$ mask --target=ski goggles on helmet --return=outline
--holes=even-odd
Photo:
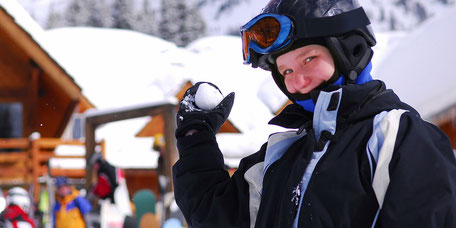
[[[244,63],[249,65],[251,62],[251,50],[252,50],[260,54],[268,54],[281,49],[290,43],[293,26],[291,19],[284,15],[272,14],[260,14],[254,18],[245,25],[241,27],[241,33],[243,53]]]
[[[362,7],[356,9],[331,16],[317,17],[307,17],[304,15],[294,15],[298,18],[293,17],[294,21],[289,17],[284,15],[271,13],[266,13],[258,15],[241,28],[241,33],[243,48],[243,56],[245,65],[258,61],[252,52],[262,55],[269,54],[280,50],[292,42],[293,39],[301,39],[321,37],[333,36],[345,33],[360,28],[367,26],[370,22]]]

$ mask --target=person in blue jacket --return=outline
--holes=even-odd
[[[444,228],[456,227],[456,160],[448,137],[437,127],[423,120],[417,111],[399,99],[382,81],[372,79],[370,72],[372,67],[371,60],[376,40],[365,12],[356,0],[271,0],[258,15],[241,28],[244,63],[270,71],[275,82],[292,103],[268,123],[290,129],[284,132],[273,133],[259,151],[242,159],[236,172],[230,177],[224,166],[223,156],[217,144],[215,135],[228,116],[234,101],[234,93],[228,94],[215,108],[207,110],[199,108],[194,100],[196,92],[204,82],[199,82],[187,90],[179,106],[176,133],[179,159],[173,167],[175,198],[190,227],[299,227],[402,228],[409,227]]]

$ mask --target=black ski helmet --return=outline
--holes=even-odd
[[[271,0],[262,11],[261,14],[272,14],[285,15],[293,21],[294,29],[290,44],[277,51],[267,54],[253,53],[253,57],[251,62],[253,67],[259,66],[259,67],[272,72],[273,77],[276,83],[279,87],[292,101],[301,100],[303,96],[298,97],[288,92],[284,83],[283,78],[277,70],[275,60],[279,55],[294,49],[310,44],[319,44],[328,48],[333,56],[336,66],[336,72],[344,75],[348,83],[353,83],[358,76],[369,63],[373,54],[371,47],[376,44],[375,37],[370,27],[370,22],[365,12],[356,0]],[[341,75],[334,75],[329,83],[333,83]]]

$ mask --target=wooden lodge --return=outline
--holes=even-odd
[[[47,163],[51,157],[58,157],[52,152],[57,146],[62,144],[77,145],[84,145],[84,142],[76,139],[66,140],[60,139],[74,113],[81,113],[94,106],[81,94],[81,89],[66,72],[35,39],[36,34],[31,33],[28,29],[18,24],[18,18],[14,17],[5,4],[0,4],[0,11],[0,158],[0,185],[3,189],[13,186],[33,186],[36,200],[40,189],[38,185],[39,177],[46,175],[52,175],[83,176],[84,170],[77,170],[70,172],[63,170],[48,170]]]

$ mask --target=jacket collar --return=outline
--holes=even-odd
[[[339,125],[367,118],[371,118],[382,111],[398,108],[409,110],[416,113],[416,112],[413,108],[399,100],[392,90],[386,88],[385,84],[381,81],[377,80],[372,80],[359,85],[332,85],[324,89],[325,92],[334,91],[342,88],[342,95],[340,103],[340,107],[338,113],[338,118]],[[269,124],[277,125],[287,128],[299,128],[308,122],[313,120],[313,113],[306,110],[299,105],[294,103],[289,105],[277,116],[270,120]],[[319,97],[320,91],[314,91],[310,94],[315,103]]]
[[[363,84],[372,80],[372,77],[370,73],[372,69],[372,63],[369,63],[357,78],[354,83],[357,85]],[[311,99],[308,99],[304,100],[298,100],[294,101],[301,106],[306,110],[312,112],[315,110],[315,101]],[[342,85],[346,85],[347,83],[346,77],[344,75],[340,75],[340,77],[331,85],[336,85],[340,86]]]

